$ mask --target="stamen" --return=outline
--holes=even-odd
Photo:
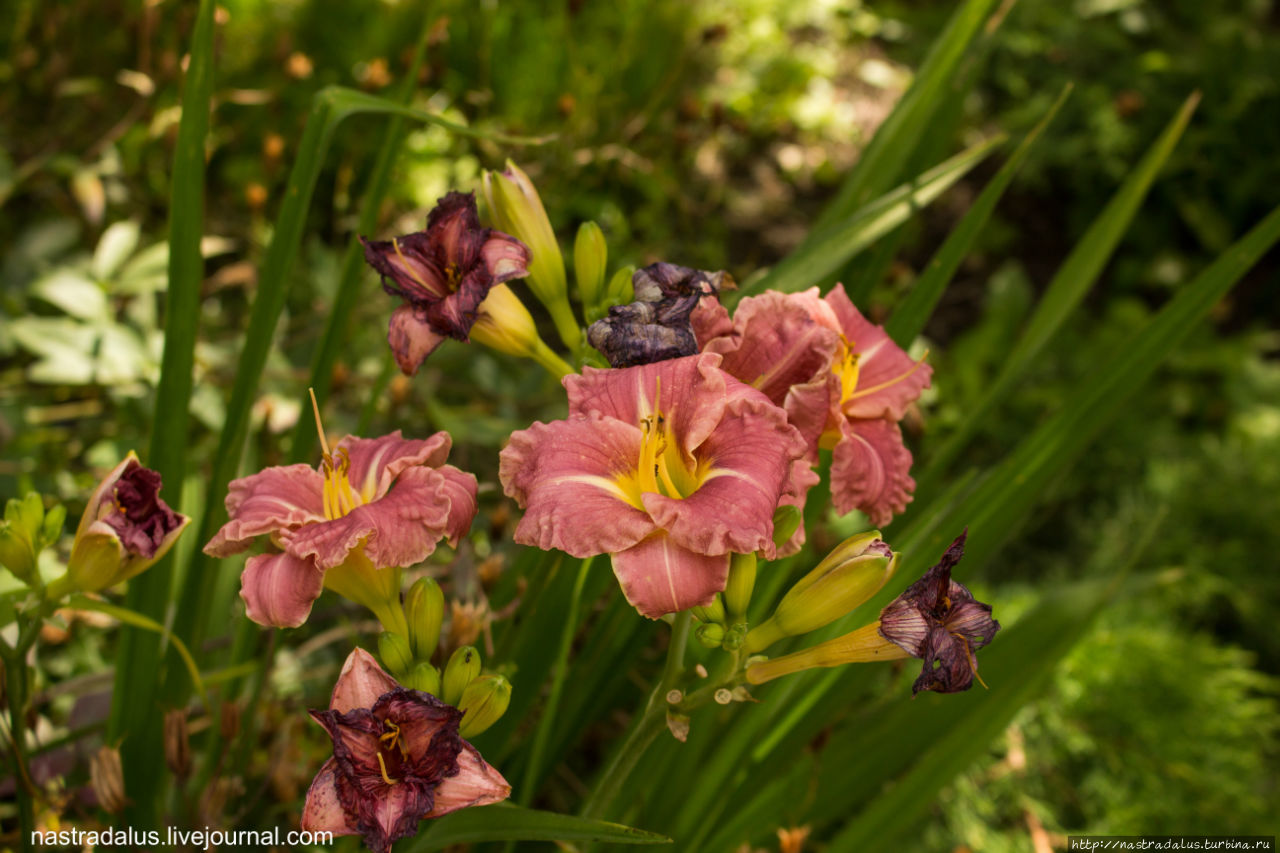
[[[928,355],[928,350],[912,366],[909,370],[898,376],[880,384],[856,391],[850,395],[850,399],[871,394],[892,386],[904,380],[921,367]]]
[[[330,452],[327,443],[326,437],[313,388],[308,388],[313,408],[319,439],[324,457],[327,463],[330,456]]]
[[[417,272],[409,261],[402,252],[399,246],[397,238],[392,238],[392,244],[397,256],[402,262],[404,268],[408,275],[424,288],[429,291],[433,290],[421,276]]]
[[[381,774],[384,781],[387,785],[392,785],[397,784],[398,780],[393,779],[388,775],[385,763],[381,752],[377,752],[376,755],[380,768]]]
[[[953,636],[960,640],[964,647],[967,659],[973,675],[985,689],[990,689],[978,672],[976,661],[975,657],[967,639],[960,634],[952,633]]]

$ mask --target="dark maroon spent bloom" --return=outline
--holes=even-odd
[[[383,289],[404,299],[406,303],[395,311],[390,324],[389,340],[402,370],[410,375],[445,338],[467,341],[481,304],[494,285],[527,275],[531,251],[515,237],[480,226],[474,193],[449,192],[428,215],[426,230],[384,241],[370,241],[361,236],[367,263],[382,275]]]
[[[127,551],[150,560],[170,534],[182,526],[183,518],[158,497],[162,484],[159,472],[143,467],[136,461],[126,467],[120,478],[116,481],[113,499],[115,509],[100,519],[115,531]]]
[[[416,833],[419,821],[433,811],[435,791],[445,779],[457,775],[464,742],[459,734],[460,711],[423,692],[397,687],[382,695],[371,708],[356,708],[344,713],[334,710],[311,710],[311,716],[327,730],[334,743],[334,780],[339,804],[374,853],[385,853],[396,840]]]
[[[707,272],[667,263],[657,263],[637,271],[633,276],[635,301],[627,305],[609,307],[608,316],[592,324],[588,331],[588,340],[615,368],[636,366],[698,353],[698,344],[689,318],[703,296],[718,294],[721,289],[733,289],[733,279],[725,271]]]
[[[944,693],[962,692],[970,688],[977,673],[976,651],[989,643],[1000,626],[991,616],[992,606],[977,601],[965,587],[951,579],[951,570],[962,558],[967,529],[951,545],[938,563],[881,612],[879,634],[924,662],[922,673],[913,684],[913,696],[924,689]]]

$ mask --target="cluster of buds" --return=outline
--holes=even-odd
[[[405,598],[404,612],[407,635],[385,630],[378,638],[379,656],[389,672],[404,686],[437,697],[462,712],[460,731],[463,737],[472,737],[485,731],[500,719],[509,705],[511,690],[510,682],[501,674],[484,674],[480,653],[473,646],[463,646],[454,651],[441,671],[431,661],[440,640],[445,601],[442,590],[434,579],[424,576],[413,584]]]
[[[33,492],[20,499],[14,498],[7,501],[3,519],[0,523],[0,563],[25,585],[35,587],[38,583],[38,565],[40,553],[59,538],[66,515],[65,508],[59,504],[46,511],[41,496]]]

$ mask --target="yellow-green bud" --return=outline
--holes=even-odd
[[[610,280],[607,290],[607,301],[613,305],[625,305],[634,301],[634,288],[632,279],[635,272],[635,266],[626,266],[616,271]]]
[[[413,583],[406,596],[404,608],[409,631],[409,640],[414,657],[421,661],[430,661],[439,641],[444,612],[444,595],[437,582],[432,577],[424,577]]]
[[[6,567],[19,579],[28,585],[35,582],[39,554],[47,545],[55,543],[60,536],[65,515],[65,508],[58,503],[46,515],[41,496],[31,491],[21,499],[11,499],[6,503],[3,521],[0,521],[0,564]]]
[[[899,561],[875,531],[852,537],[839,545],[813,570],[794,585],[783,598],[772,617],[749,633],[746,644],[750,652],[760,651],[782,638],[807,633],[824,626],[845,615],[872,597],[892,575]]]
[[[581,225],[576,236],[574,248],[574,268],[581,302],[585,306],[593,306],[599,303],[604,295],[604,291],[607,257],[607,245],[601,228],[592,220]]]
[[[481,674],[482,664],[479,652],[472,646],[464,646],[457,649],[451,656],[445,668],[442,681],[442,698],[446,703],[457,706],[466,687]]]
[[[726,650],[735,651],[743,646],[748,631],[745,623],[736,623],[726,631],[722,645]]]
[[[402,635],[388,631],[383,631],[378,638],[378,644],[379,656],[390,671],[397,679],[403,681],[412,669],[414,664],[413,655],[408,642]]]
[[[703,622],[710,623],[719,623],[723,624],[726,620],[726,614],[724,604],[718,592],[708,605],[695,606],[690,609],[694,616]]]
[[[36,567],[36,557],[33,544],[21,528],[7,520],[0,522],[0,563],[11,571],[18,579],[27,584],[34,583]]]
[[[405,686],[439,697],[441,690],[441,677],[439,671],[431,664],[424,661],[416,664],[411,671],[404,682]]]
[[[730,621],[739,621],[745,617],[755,584],[757,569],[757,557],[754,552],[747,554],[732,554],[727,582],[724,594],[724,602]]]
[[[803,522],[803,515],[797,507],[789,505],[784,505],[777,508],[774,514],[773,521],[774,527],[773,540],[776,547],[781,548],[788,542]]]
[[[698,626],[695,630],[695,636],[699,642],[708,648],[719,648],[724,640],[725,634],[725,630],[724,626],[718,623],[705,623]]]
[[[507,709],[511,695],[511,686],[505,677],[498,675],[488,675],[474,679],[464,690],[460,700],[456,705],[464,714],[458,730],[463,738],[473,737],[485,731],[500,719]]]

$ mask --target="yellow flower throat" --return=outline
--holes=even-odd
[[[660,379],[656,388],[653,410],[650,414],[642,416],[639,425],[642,431],[642,439],[636,469],[619,477],[617,481],[629,504],[643,510],[642,493],[655,493],[678,499],[687,497],[697,490],[710,472],[710,464],[695,460],[691,466],[674,439],[668,436],[668,420],[660,408]]]
[[[324,485],[322,495],[323,511],[326,519],[331,520],[343,517],[365,502],[352,488],[349,479],[350,458],[346,448],[339,448],[337,455],[330,452],[322,425],[313,389],[309,389],[323,456]]]

